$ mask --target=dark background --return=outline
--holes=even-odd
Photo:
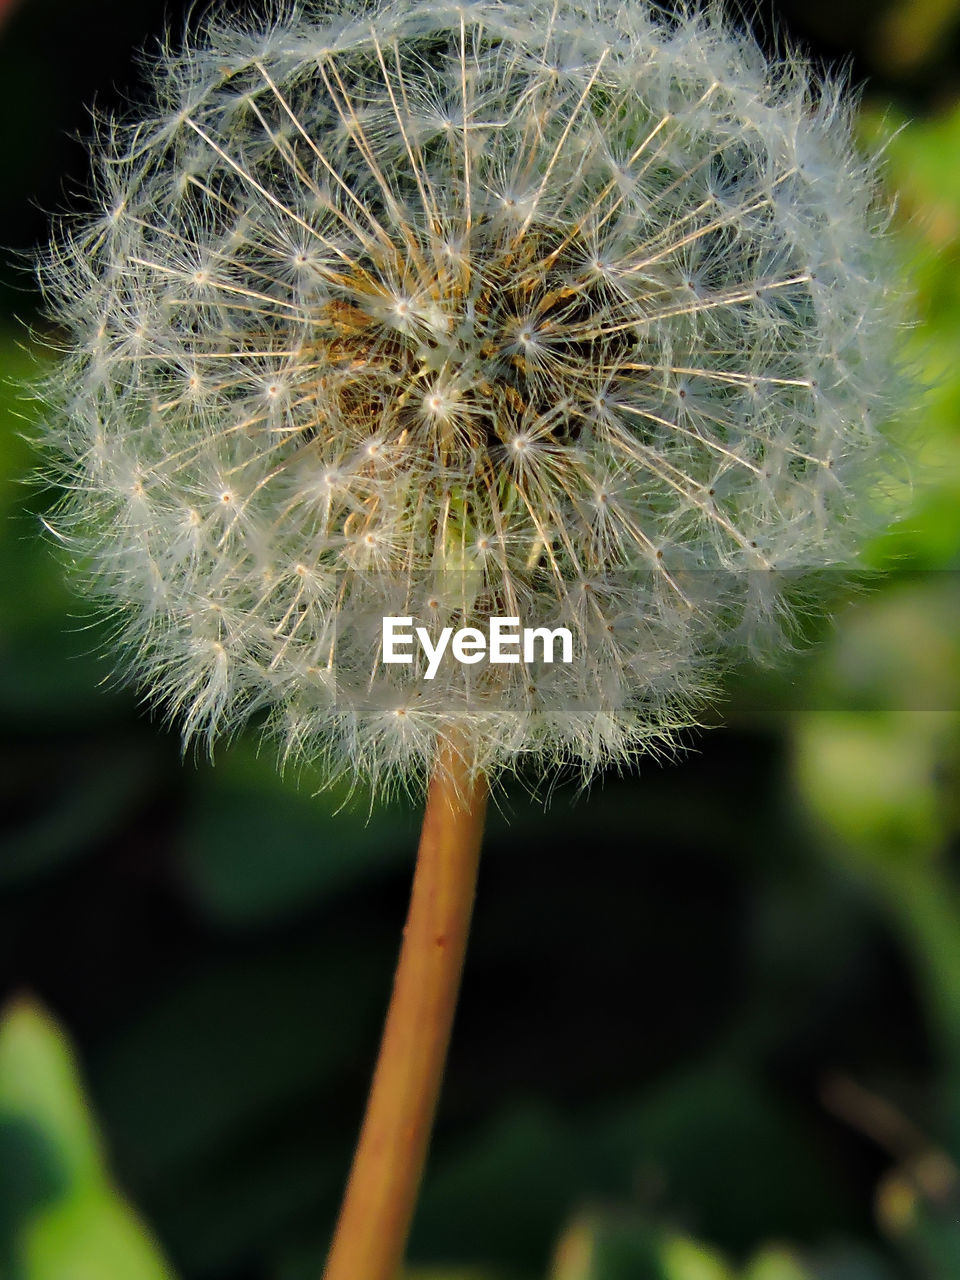
[[[862,131],[889,134],[889,187],[899,190],[903,263],[916,282],[919,329],[907,339],[932,381],[919,446],[931,466],[902,527],[870,549],[873,564],[896,567],[880,588],[845,605],[808,653],[733,680],[712,726],[675,761],[598,782],[587,796],[560,787],[546,810],[517,787],[501,793],[490,823],[471,947],[439,1123],[409,1256],[435,1280],[946,1280],[960,1274],[960,903],[957,886],[960,501],[960,287],[960,5],[947,0],[761,4],[755,25],[768,45],[790,32],[826,65],[850,64],[855,82],[868,81]],[[0,870],[0,1149],[0,1280],[304,1280],[318,1275],[361,1112],[403,920],[418,820],[412,808],[314,793],[320,778],[282,779],[254,734],[218,752],[217,764],[181,758],[178,737],[111,681],[102,643],[37,530],[45,499],[21,483],[32,463],[21,433],[34,410],[21,380],[42,368],[44,326],[26,261],[53,211],[84,186],[90,103],[109,111],[141,92],[133,53],[184,22],[180,5],[22,0],[0,28],[0,309],[0,801],[7,810]]]

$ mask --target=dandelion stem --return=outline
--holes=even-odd
[[[323,1280],[397,1280],[427,1153],[456,1006],[474,896],[488,791],[486,778],[473,776],[463,755],[454,742],[440,748],[430,784],[403,941],[367,1109]]]

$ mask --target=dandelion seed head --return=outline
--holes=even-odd
[[[116,611],[133,673],[180,718],[186,737],[209,742],[263,711],[290,756],[316,757],[377,785],[427,772],[439,737],[467,742],[477,768],[578,761],[584,773],[669,744],[728,661],[782,643],[791,617],[783,576],[850,563],[884,470],[887,447],[874,423],[898,397],[896,301],[873,162],[856,155],[845,85],[819,81],[796,55],[772,64],[709,3],[668,15],[645,0],[480,0],[451,9],[422,0],[349,4],[284,4],[259,28],[217,16],[154,64],[155,104],[132,122],[103,124],[96,148],[96,212],[60,228],[41,266],[44,289],[71,348],[50,386],[46,443],[67,495],[51,519]],[[421,655],[407,665],[384,665],[380,645],[384,615],[483,630],[494,615],[573,631],[577,660],[568,666],[443,664],[428,685]]]

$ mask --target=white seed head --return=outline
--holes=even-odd
[[[145,115],[102,127],[95,175],[99,213],[60,229],[41,273],[71,350],[51,385],[47,442],[68,495],[52,518],[116,612],[137,679],[181,716],[187,737],[213,738],[263,709],[291,753],[325,757],[342,770],[380,782],[424,774],[440,736],[464,743],[477,767],[575,759],[585,772],[670,741],[723,664],[745,649],[776,645],[788,615],[782,575],[848,563],[884,462],[885,443],[873,424],[895,390],[896,315],[872,165],[855,156],[844,85],[818,82],[795,56],[772,65],[709,4],[668,15],[645,0],[479,0],[454,7],[416,0],[378,6],[288,5],[259,30],[214,17],[183,49],[156,62],[157,101]],[[446,660],[428,683],[422,657],[405,666],[382,663],[382,616],[484,630],[491,615],[573,632],[573,664],[468,665]]]

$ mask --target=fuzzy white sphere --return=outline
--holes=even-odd
[[[183,718],[186,737],[213,737],[264,708],[288,749],[379,782],[428,770],[439,736],[463,742],[477,766],[577,759],[586,771],[663,743],[686,722],[717,669],[745,648],[776,644],[785,609],[782,575],[849,562],[886,449],[872,421],[891,391],[895,326],[872,167],[856,157],[842,85],[817,83],[795,57],[773,66],[710,5],[671,16],[643,0],[486,0],[454,7],[413,0],[373,8],[286,7],[258,31],[215,17],[186,47],[155,62],[156,105],[135,120],[102,128],[96,172],[97,216],[64,224],[43,267],[44,284],[71,348],[52,385],[47,441],[68,495],[51,519],[114,608],[135,677]],[[382,616],[408,616],[425,627],[485,627],[493,615],[572,631],[573,663],[463,664],[448,655],[430,681],[421,655],[405,666],[382,662]]]

